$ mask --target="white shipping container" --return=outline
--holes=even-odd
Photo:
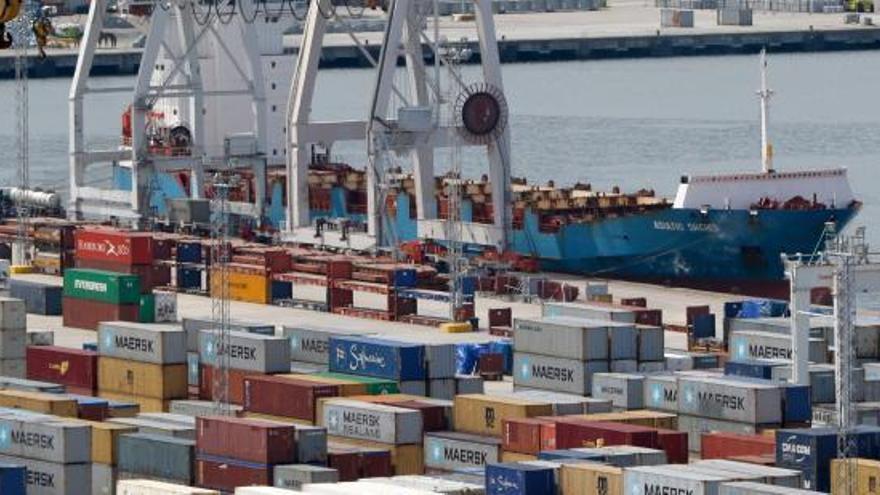
[[[177,306],[177,293],[164,291],[154,291],[155,308],[154,315],[154,321],[157,323],[173,323],[178,321]]]
[[[175,484],[151,480],[133,479],[131,480],[118,480],[116,487],[116,495],[220,495],[218,491]]]
[[[98,332],[98,350],[100,355],[121,359],[158,364],[181,364],[186,363],[186,335],[180,326],[161,324],[147,324],[118,321],[100,322]]]
[[[310,483],[335,483],[339,481],[339,475],[336,469],[320,466],[305,464],[290,464],[288,465],[276,465],[273,470],[273,478],[275,487],[291,490],[298,490],[304,485]]]
[[[723,477],[675,469],[676,465],[666,465],[662,466],[649,466],[628,468],[624,469],[624,494],[631,495],[681,494],[692,495],[717,495],[721,484],[728,480]]]
[[[750,475],[760,476],[763,483],[792,488],[797,488],[801,486],[802,476],[802,472],[798,470],[780,468],[776,467],[759,465],[722,459],[714,459],[710,460],[702,460],[689,464],[693,467],[722,470],[732,472],[741,472]]]
[[[219,354],[228,353],[229,357],[230,368],[239,370],[252,371],[263,373],[283,373],[288,372],[290,365],[290,346],[286,337],[234,331],[230,333],[230,340],[228,349],[219,348],[214,344],[215,336],[213,330],[200,330],[199,335],[199,344],[200,362],[207,364],[213,364]]]
[[[486,465],[499,462],[501,451],[501,441],[497,438],[453,432],[435,432],[426,434],[424,440],[424,463],[426,468],[450,471],[472,468],[484,468]]]
[[[819,495],[825,495],[818,492],[795,488],[775,486],[762,483],[750,482],[729,482],[721,484],[719,495]]]
[[[777,424],[782,422],[782,391],[780,386],[719,378],[681,376],[678,385],[678,409],[680,413],[710,418],[754,424]]]
[[[614,407],[622,409],[642,409],[644,406],[644,389],[645,377],[640,375],[621,373],[597,373],[593,376],[592,389],[592,396],[599,399],[606,399],[611,401]]]
[[[542,316],[566,316],[570,317],[612,321],[635,324],[635,313],[631,310],[604,304],[576,302],[569,303],[545,303],[542,307]]]
[[[117,482],[117,472],[115,467],[110,465],[97,463],[91,463],[91,481],[92,485],[91,492],[92,495],[112,495],[116,493],[114,488]]]
[[[746,434],[753,435],[760,432],[760,428],[752,424],[711,419],[707,418],[679,414],[678,419],[678,430],[683,431],[688,433],[688,448],[690,452],[700,452],[702,434],[715,431]]]
[[[298,492],[292,490],[275,487],[261,486],[245,486],[235,488],[234,495],[294,495]]]
[[[89,463],[69,464],[62,464],[18,457],[14,456],[0,455],[0,462],[7,463],[25,465],[27,472],[26,476],[27,490],[27,495],[80,495],[84,492],[84,488],[91,486],[91,468]]]
[[[646,375],[643,387],[644,398],[643,401],[646,408],[663,411],[674,412],[678,412],[678,379],[675,375],[667,374],[659,375]]]
[[[308,325],[283,326],[283,336],[290,338],[291,360],[326,365],[329,361],[329,339],[333,336],[369,335],[371,332],[348,328],[331,328]]]
[[[323,407],[322,426],[326,426],[328,435],[367,440],[396,445],[421,443],[423,432],[422,416],[419,411],[380,404],[375,404],[345,399],[330,399],[325,402]]]
[[[524,352],[558,357],[583,361],[594,360],[607,360],[609,356],[609,323],[606,322],[567,317],[546,317],[542,318],[515,318],[514,323],[514,349],[518,352]]]
[[[0,329],[0,359],[8,360],[9,359],[25,359],[27,340],[27,331],[23,328],[17,329]]]
[[[68,421],[52,416],[30,416],[10,414],[0,416],[0,454],[58,463],[86,463],[91,461],[91,429],[88,425]]]
[[[0,297],[0,330],[22,330],[26,329],[26,307],[23,300],[7,297]]]

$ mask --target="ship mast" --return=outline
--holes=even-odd
[[[767,79],[767,66],[766,49],[762,49],[760,53],[761,88],[757,93],[760,99],[761,121],[762,168],[764,173],[773,173],[774,171],[772,163],[773,159],[773,150],[772,145],[769,141],[768,131],[769,109],[769,101],[774,92],[768,88]]]

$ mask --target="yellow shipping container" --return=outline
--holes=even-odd
[[[502,451],[501,456],[501,462],[505,463],[533,461],[537,460],[537,456],[531,454],[527,454],[516,452],[506,451]]]
[[[271,301],[271,282],[269,277],[263,274],[256,274],[233,271],[228,273],[228,294],[230,299],[239,301],[263,304],[269,304]],[[219,275],[215,276],[215,270],[211,270],[211,291],[212,295],[220,293]]]
[[[677,415],[673,413],[644,410],[634,410],[632,411],[627,411],[607,413],[598,413],[579,415],[575,415],[574,417],[595,421],[611,422],[615,422],[648,427],[677,430]]]
[[[31,392],[16,390],[0,390],[0,407],[15,408],[66,417],[70,417],[74,418],[78,417],[78,408],[76,400],[58,396],[54,394],[35,392]]]
[[[831,467],[831,495],[849,495],[845,481],[846,479],[844,470],[850,469],[850,476],[854,476],[853,483],[855,490],[852,495],[875,495],[880,494],[880,461],[859,458],[846,461],[839,459],[832,460]],[[847,461],[849,465],[844,465]]]
[[[97,396],[110,400],[136,403],[139,407],[141,412],[169,412],[171,400],[168,400],[151,397],[139,396],[99,389]]]
[[[334,436],[329,436],[328,440],[338,444],[344,444],[378,449],[389,450],[391,453],[391,461],[394,468],[395,475],[417,475],[424,474],[424,454],[422,444],[392,445],[377,442]]]
[[[300,380],[323,384],[334,385],[339,386],[339,396],[346,397],[368,395],[367,384],[343,379],[303,374],[284,374],[278,376],[294,378]]]
[[[171,399],[186,398],[188,393],[187,376],[187,364],[162,365],[101,356],[98,360],[98,388],[100,393],[107,392],[124,396],[134,396],[143,398],[162,399]],[[142,403],[139,401],[132,399],[132,401]]]
[[[582,463],[580,464],[562,464],[559,475],[559,482],[561,495],[623,495],[623,472],[621,468],[594,463]]]
[[[510,419],[552,415],[552,406],[547,403],[503,397],[499,397],[481,394],[467,394],[454,397],[454,431],[500,437],[502,433],[502,419]]]
[[[81,420],[76,421],[89,425],[91,428],[91,458],[93,463],[112,465],[116,465],[117,455],[116,447],[118,443],[118,439],[122,434],[135,433],[139,430],[137,427],[113,423]]]

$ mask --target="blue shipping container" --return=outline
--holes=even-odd
[[[201,242],[178,242],[177,246],[176,257],[177,261],[183,263],[203,263],[203,251]]]
[[[84,342],[82,345],[82,349],[86,351],[89,351],[98,352],[98,346],[96,342]]]
[[[478,280],[476,276],[465,276],[461,278],[462,293],[465,295],[474,295],[476,291],[477,285],[477,280]]]
[[[195,268],[179,267],[177,271],[177,287],[187,289],[201,289],[202,285],[202,270]]]
[[[735,317],[742,318],[780,317],[786,315],[788,311],[788,303],[784,301],[765,299],[742,300],[739,314]]]
[[[7,495],[26,495],[26,468],[24,465],[5,463],[0,463],[0,494]]]
[[[772,378],[772,372],[775,367],[787,365],[786,363],[763,360],[738,360],[736,361],[729,361],[725,363],[724,374],[730,376],[739,376],[753,378],[766,379],[768,380]]]
[[[281,281],[273,280],[271,283],[271,301],[284,300],[288,300],[293,298],[292,289],[292,283],[287,281]]]
[[[555,473],[553,469],[516,463],[506,463],[502,464],[491,464],[486,467],[486,495],[551,495],[556,493],[555,478]]]
[[[329,338],[329,365],[330,371],[402,381],[409,380],[425,380],[427,375],[425,347],[421,345],[367,337],[345,336]]]
[[[545,460],[549,461],[560,460],[594,460],[598,462],[604,462],[605,456],[595,452],[586,452],[578,450],[565,449],[563,450],[552,450],[540,451],[537,456],[538,460]]]
[[[43,315],[57,316],[62,314],[62,287],[60,286],[28,281],[17,279],[9,279],[9,286],[10,296],[24,301],[28,313]]]
[[[800,470],[803,474],[803,488],[823,492],[830,492],[830,461],[837,457],[837,430],[830,428],[808,428],[798,429],[776,430],[776,463],[778,467]],[[854,429],[855,445],[854,456],[876,459],[880,453],[880,427],[869,427],[861,426]]]
[[[415,287],[417,284],[417,275],[415,269],[405,268],[407,269],[396,269],[393,274],[393,285],[396,287]]]
[[[694,339],[714,338],[716,331],[715,325],[716,323],[716,319],[714,314],[706,314],[704,315],[698,315],[694,317],[692,333]]]

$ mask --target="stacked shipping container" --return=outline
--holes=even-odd
[[[24,378],[26,374],[26,311],[25,303],[19,299],[0,297],[0,375],[20,378]]]

